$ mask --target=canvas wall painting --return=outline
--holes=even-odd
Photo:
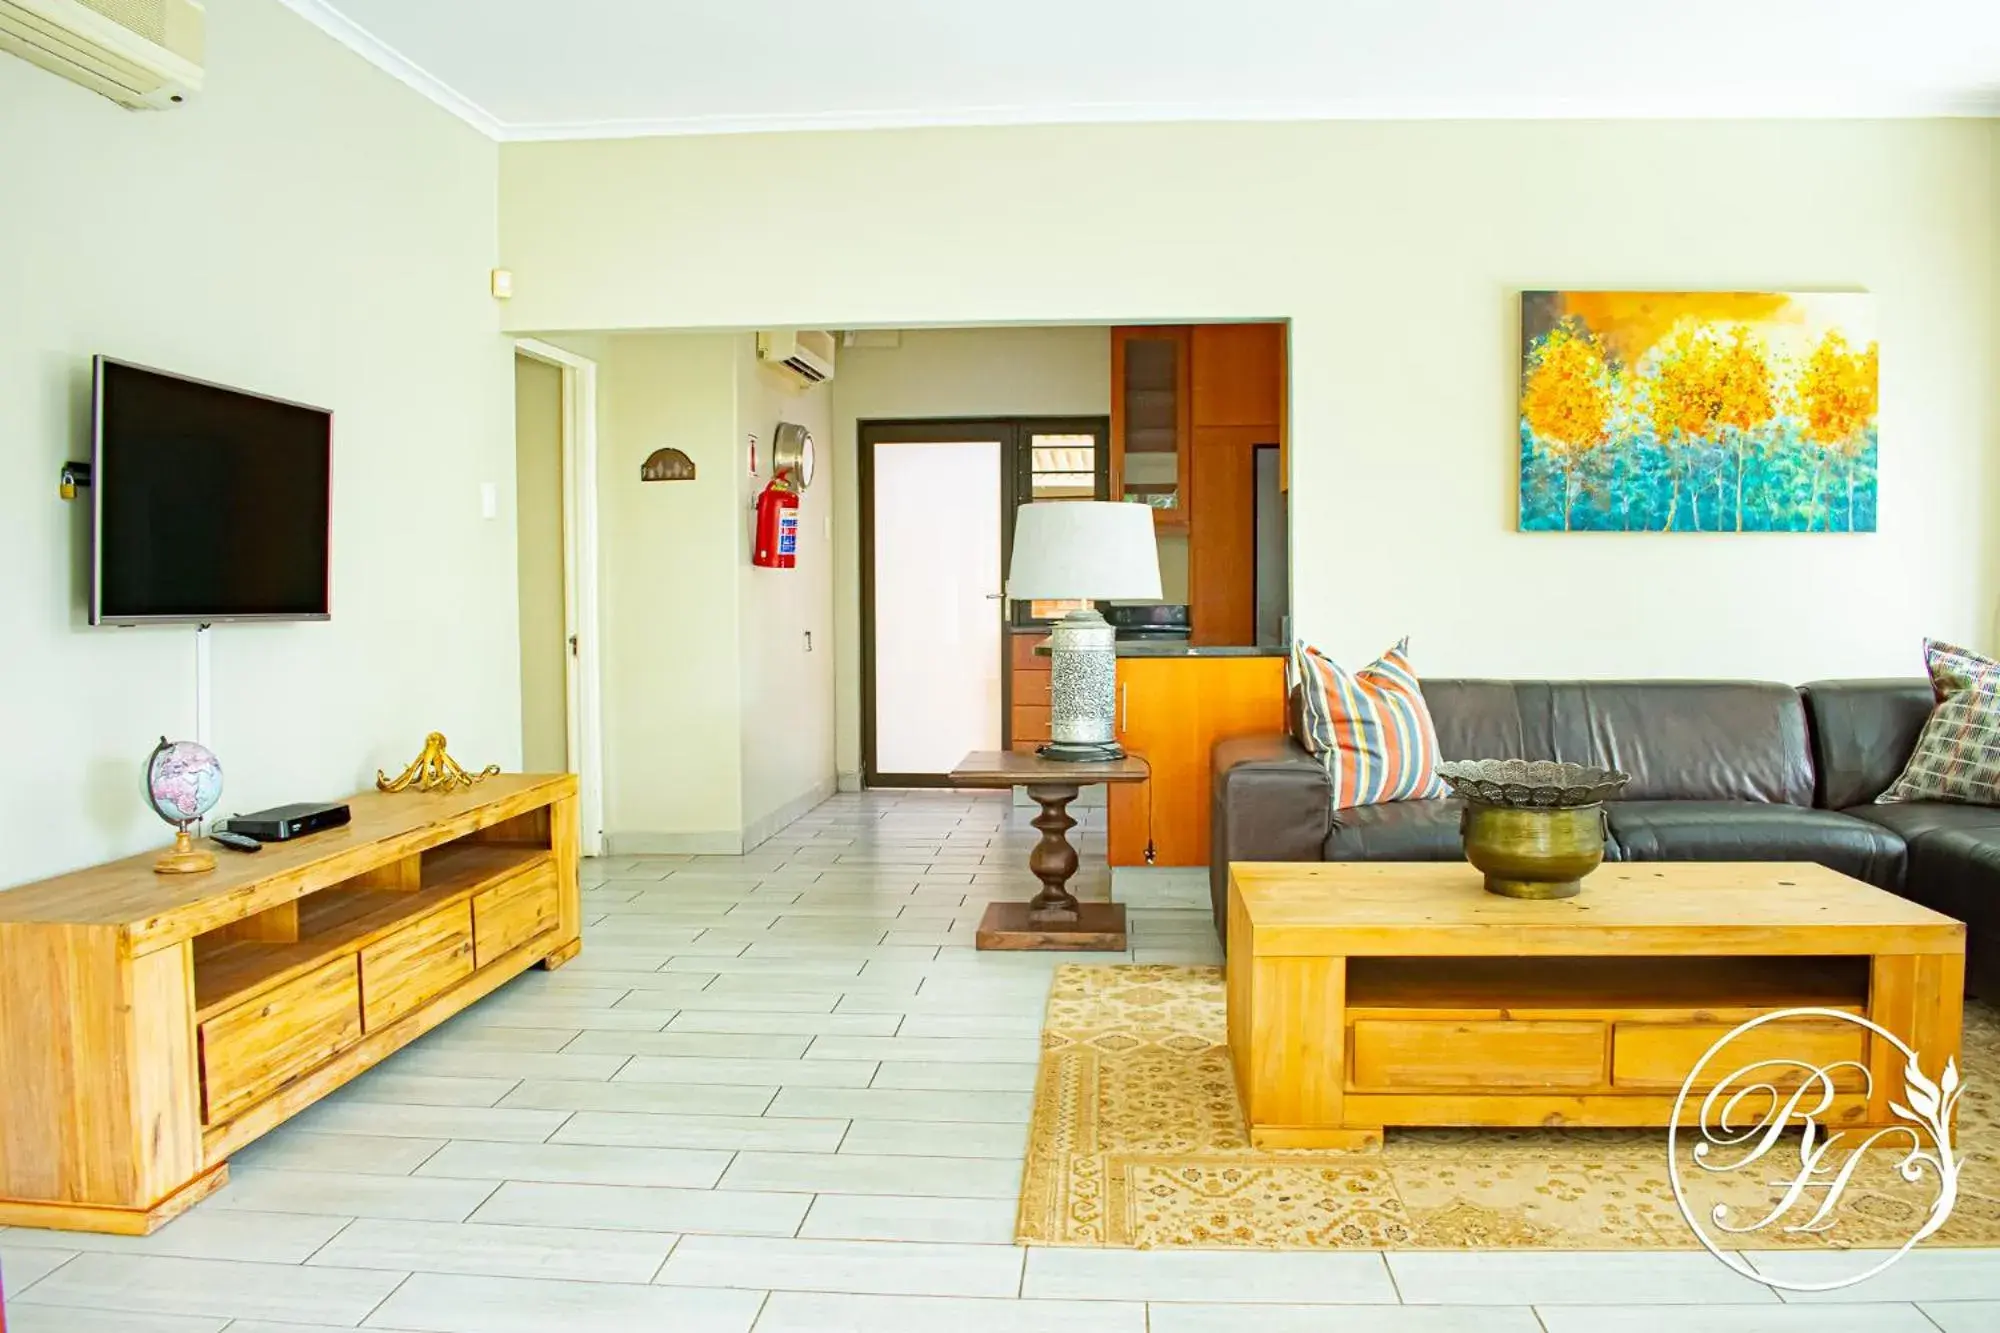
[[[1866,294],[1591,292],[1523,292],[1523,365],[1520,402],[1520,527],[1525,531],[1730,532],[1870,532],[1876,529],[1878,353],[1872,298]]]

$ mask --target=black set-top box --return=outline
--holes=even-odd
[[[342,803],[299,803],[276,807],[248,814],[231,815],[225,822],[226,829],[264,842],[283,841],[349,824],[351,816],[349,805]]]

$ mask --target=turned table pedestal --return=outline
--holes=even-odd
[[[1043,835],[1029,856],[1029,868],[1044,887],[1028,902],[991,903],[982,918],[975,941],[978,949],[1124,951],[1127,946],[1125,907],[1119,903],[1080,902],[1065,886],[1078,870],[1079,856],[1065,836],[1076,823],[1066,809],[1085,785],[1144,782],[1150,773],[1144,761],[1129,756],[1111,761],[1076,763],[1053,761],[1031,753],[1004,751],[969,753],[949,776],[955,788],[1010,788],[1021,785],[1042,809],[1032,823]]]

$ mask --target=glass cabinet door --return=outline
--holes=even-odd
[[[1185,530],[1188,522],[1188,453],[1190,429],[1190,329],[1183,326],[1113,328],[1112,484],[1114,498],[1152,507],[1157,529]]]

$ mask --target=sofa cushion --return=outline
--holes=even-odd
[[[1452,798],[1401,802],[1336,810],[1323,849],[1323,859],[1330,861],[1430,861],[1463,859],[1459,820],[1463,803]]]
[[[1559,760],[1623,770],[1633,776],[1626,795],[1632,799],[1745,800],[1810,806],[1814,793],[1814,772],[1804,706],[1796,689],[1782,684],[1734,681],[1504,681],[1436,679],[1422,682],[1443,759],[1513,758]]]
[[[1548,687],[1545,682],[1468,679],[1428,679],[1421,682],[1439,742],[1441,759],[1470,760],[1494,758],[1553,759]]]
[[[1844,809],[1874,800],[1894,783],[1909,759],[1935,703],[1929,683],[1921,677],[1898,679],[1862,679],[1811,682],[1799,689],[1807,709],[1817,784],[1815,803],[1823,808]]]
[[[1612,840],[1625,861],[1811,861],[1885,888],[1897,888],[1901,883],[1905,859],[1904,840],[1883,826],[1838,812],[1746,801],[1664,801],[1638,800],[1607,803]]]
[[[1890,829],[1908,843],[1938,830],[1971,831],[1985,829],[2000,831],[2000,808],[1940,802],[1911,802],[1879,804],[1873,802],[1854,806],[1843,812]]]
[[[1987,998],[2000,998],[2000,828],[1941,828],[1919,835],[1909,846],[1909,869],[1903,894],[1914,901],[1966,923],[1968,930],[1967,951],[1968,989]]]
[[[1813,772],[1803,702],[1791,686],[1759,682],[1669,681],[1628,682],[1552,682],[1549,686],[1555,759],[1622,770],[1632,775],[1624,796],[1630,800],[1753,801],[1809,806],[1814,796]]]

